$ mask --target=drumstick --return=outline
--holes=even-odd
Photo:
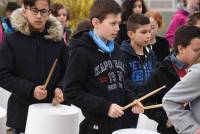
[[[149,93],[138,99],[138,101],[141,101],[153,95],[158,92],[164,88],[166,88],[165,84],[164,86],[161,87]],[[129,104],[123,107],[122,110],[125,110],[130,107],[134,105],[136,103],[134,101]]]
[[[57,63],[57,60],[59,59],[56,58],[52,66],[47,78],[45,82],[45,84],[43,90],[46,90],[48,84],[52,75]]]
[[[144,109],[145,110],[151,109],[158,108],[162,107],[162,104],[157,104],[155,105],[145,106]]]

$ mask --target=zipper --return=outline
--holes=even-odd
[[[111,63],[113,67],[113,70],[115,71],[113,71],[116,77],[116,78],[117,82],[116,80],[117,88],[121,89],[119,87],[119,78],[115,64],[112,58],[112,54],[110,52],[109,57],[110,61],[111,59]]]
[[[147,81],[145,79],[146,74],[145,70],[146,66],[145,68],[146,54],[145,57],[144,63],[138,55],[137,58],[138,58],[140,63],[141,63],[143,72],[143,81]]]

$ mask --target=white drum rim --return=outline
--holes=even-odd
[[[77,112],[79,112],[77,108],[66,105],[60,104],[56,106],[54,106],[50,103],[35,103],[37,104],[33,104],[29,106],[29,112],[32,113],[30,112],[36,113],[48,115],[59,115],[61,116],[64,115],[62,116],[67,115],[75,115],[79,113]],[[38,111],[34,111],[34,108],[35,110],[37,106],[45,106],[53,108],[56,108],[53,110],[57,110],[56,107],[57,107],[63,110],[67,110],[63,112],[54,112],[50,111],[52,112],[47,112],[47,111],[45,108],[43,112],[42,109]],[[71,111],[74,111],[69,113],[69,109],[66,108],[70,108]]]
[[[144,131],[144,132],[152,132],[153,134],[155,133],[155,134],[160,134],[158,132],[152,131],[151,130],[147,130],[147,129],[126,128],[126,129],[120,129],[120,130],[116,130],[116,131],[114,131],[112,134],[118,134],[118,132],[124,131],[124,130],[127,130],[128,131],[128,130],[136,130],[137,131],[138,130],[138,131]],[[120,133],[119,134],[120,134]]]

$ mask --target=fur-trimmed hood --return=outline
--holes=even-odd
[[[28,36],[31,35],[31,32],[29,28],[29,25],[26,19],[23,15],[23,8],[21,8],[16,10],[12,13],[11,18],[11,24],[14,30],[19,32],[23,34]],[[49,25],[47,29],[47,34],[43,37],[46,39],[47,39],[55,41],[60,41],[62,39],[63,35],[63,28],[60,22],[54,17],[50,15],[48,20],[47,21],[47,22]]]

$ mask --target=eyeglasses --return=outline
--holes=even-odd
[[[40,10],[36,8],[26,8],[29,9],[34,16],[37,16],[40,11],[40,15],[44,17],[48,16],[49,12],[49,10],[45,9],[40,9]]]

